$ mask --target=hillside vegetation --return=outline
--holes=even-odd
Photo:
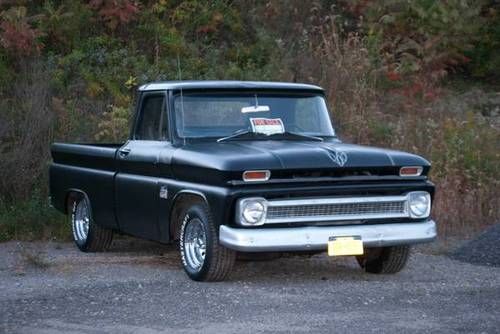
[[[221,79],[295,81],[319,84],[326,89],[334,123],[342,139],[356,143],[385,146],[421,154],[433,163],[431,177],[438,189],[434,213],[443,235],[462,235],[474,232],[486,225],[499,221],[500,107],[500,6],[497,1],[447,0],[328,1],[188,0],[135,1],[131,0],[47,1],[0,1],[0,219],[0,240],[61,237],[68,231],[63,218],[47,206],[47,169],[50,159],[49,144],[54,141],[123,141],[126,137],[136,88],[143,83],[156,80],[175,80],[179,78],[179,62],[183,79]]]

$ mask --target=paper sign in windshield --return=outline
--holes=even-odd
[[[253,132],[258,133],[269,135],[280,133],[284,133],[285,131],[283,123],[280,118],[271,119],[267,118],[250,118],[252,129]]]

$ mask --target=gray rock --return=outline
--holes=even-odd
[[[464,244],[452,253],[449,256],[453,258],[465,262],[482,265],[493,266],[500,266],[500,224],[497,224],[489,228],[476,238]]]

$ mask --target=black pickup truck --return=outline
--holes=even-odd
[[[223,81],[181,81],[153,83],[140,87],[134,124],[128,142],[117,144],[76,144],[54,143],[51,150],[53,161],[50,167],[50,191],[52,206],[69,215],[75,244],[84,252],[107,250],[112,241],[113,233],[119,232],[164,243],[178,242],[183,266],[190,279],[204,281],[222,280],[231,272],[237,253],[326,252],[332,256],[355,255],[362,269],[372,273],[396,273],[404,267],[409,257],[410,245],[432,241],[436,236],[436,223],[429,217],[435,186],[428,180],[429,162],[419,156],[397,151],[342,143],[336,135],[330,120],[323,89],[313,85],[288,83]]]

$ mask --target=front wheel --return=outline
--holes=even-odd
[[[378,274],[392,274],[400,272],[406,265],[410,256],[410,246],[406,245],[395,246],[365,249],[366,253],[362,256],[357,256],[356,258],[359,264],[366,272]]]
[[[107,229],[100,226],[95,223],[92,217],[92,213],[90,204],[87,198],[83,195],[79,195],[72,200],[70,209],[71,211],[70,221],[71,220],[73,239],[79,249],[84,252],[93,252],[104,251],[108,249],[112,242],[113,232],[111,229]]]
[[[201,202],[197,202],[189,205],[181,216],[183,220],[181,226],[179,247],[180,247],[181,258],[184,269],[190,278],[196,281],[222,281],[229,275],[233,267],[236,255],[234,251],[224,247],[219,244],[217,229],[212,220],[206,204]]]

